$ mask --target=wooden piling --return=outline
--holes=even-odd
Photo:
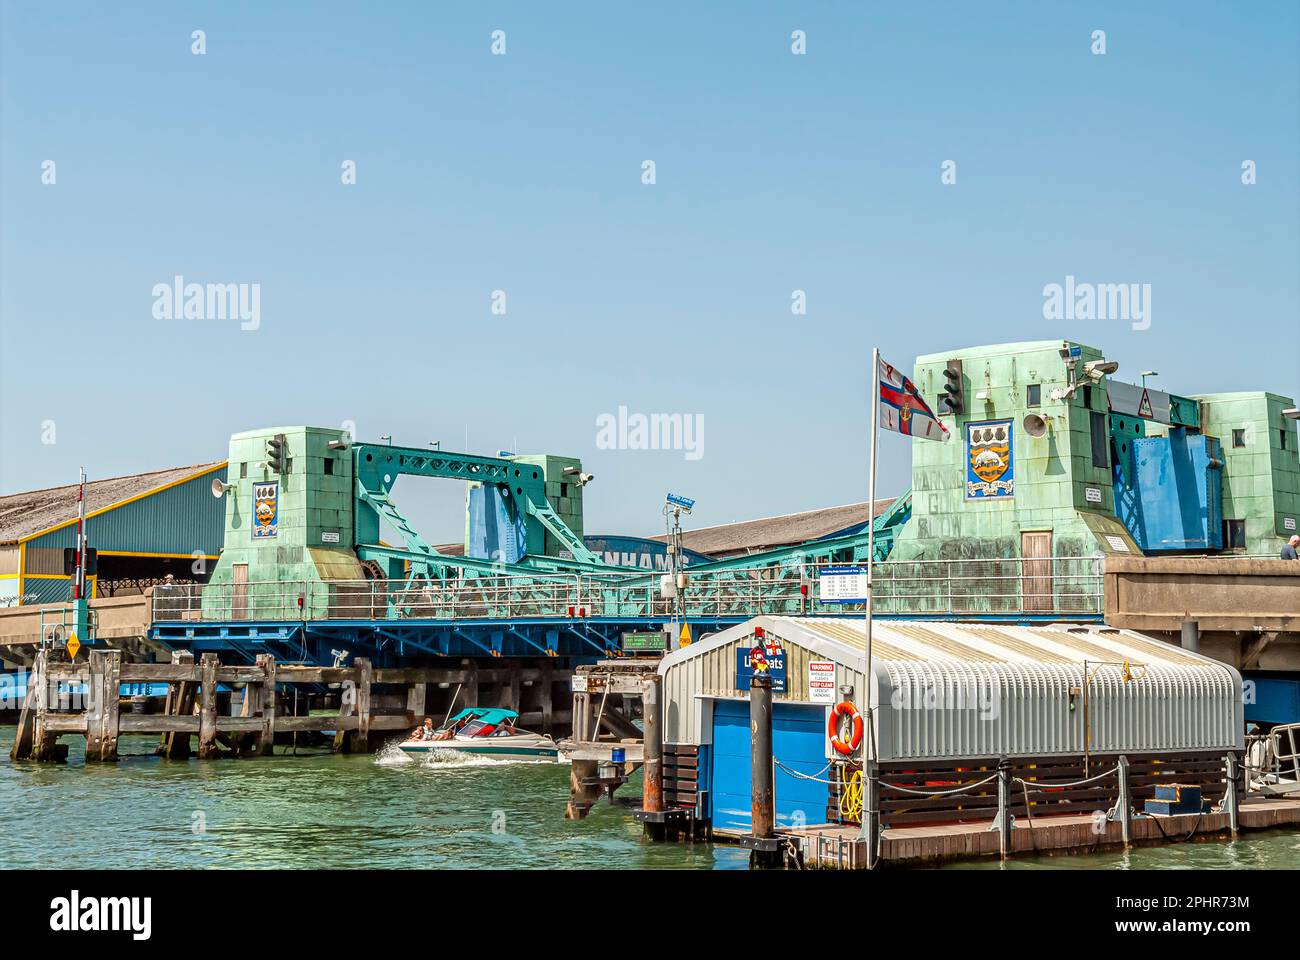
[[[352,663],[359,673],[356,689],[356,704],[357,728],[353,735],[352,748],[353,752],[367,752],[369,748],[369,740],[371,713],[371,686],[373,675],[372,663],[368,658],[356,657]]]
[[[46,656],[45,650],[40,650],[36,655],[32,669],[28,674],[26,694],[22,702],[16,731],[10,754],[11,760],[23,760],[32,759],[36,710],[41,694],[39,690],[44,681]]]
[[[277,706],[276,680],[277,668],[275,658],[268,654],[261,654],[256,657],[257,665],[263,669],[264,677],[259,687],[258,705],[260,709],[261,729],[255,741],[255,753],[264,756],[271,756],[273,752]]]
[[[87,685],[86,747],[85,756],[86,762],[113,762],[118,759],[117,746],[119,725],[121,652],[114,650],[92,650],[89,657],[90,676]]]
[[[216,653],[203,653],[200,662],[200,721],[198,755],[201,760],[220,756],[220,749],[217,742],[217,676],[218,659]]]
[[[170,717],[189,717],[193,715],[195,686],[193,680],[182,680],[170,683],[164,714]],[[190,756],[190,734],[183,730],[173,728],[164,732],[161,737],[160,754],[167,759],[185,760]],[[192,652],[184,650],[172,651],[172,666],[176,668],[178,674],[185,672],[185,668],[193,668],[194,658]]]

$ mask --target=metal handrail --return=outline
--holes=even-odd
[[[175,585],[154,588],[153,620],[451,619],[537,617],[655,616],[671,613],[673,601],[661,595],[654,582],[643,575],[614,576],[588,573],[524,575],[506,572],[440,580],[258,581],[239,584]],[[1002,614],[1019,612],[1099,614],[1102,610],[1102,578],[1099,558],[1032,558],[882,561],[873,565],[877,609],[883,613],[988,612]],[[847,613],[862,604],[828,604],[817,598],[820,571],[833,563],[809,563],[783,567],[730,569],[690,574],[683,598],[687,615]]]

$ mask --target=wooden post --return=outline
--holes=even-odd
[[[574,759],[570,766],[570,798],[565,810],[565,818],[569,820],[583,820],[602,793],[601,788],[596,782],[598,767],[597,760],[580,760]]]
[[[34,676],[31,683],[36,683],[37,698],[33,727],[32,759],[45,762],[60,762],[66,758],[67,747],[57,742],[58,735],[49,731],[47,727],[47,718],[49,714],[50,701],[55,695],[54,685],[48,675],[48,658],[38,679]]]
[[[519,673],[519,660],[512,660],[510,665],[509,684],[509,702],[506,707],[520,713],[523,712],[521,700],[521,683]]]
[[[356,657],[353,665],[359,670],[355,697],[358,722],[357,729],[353,735],[352,746],[353,752],[366,752],[369,748],[369,737],[371,705],[371,685],[373,673],[371,662],[368,658]]]
[[[264,671],[258,698],[262,723],[261,731],[257,738],[255,748],[257,753],[263,756],[271,756],[273,752],[277,708],[276,679],[277,668],[274,656],[267,654],[261,654],[256,657],[256,662]]]
[[[167,713],[176,716],[192,716],[193,711],[195,683],[191,680],[182,680],[169,686]],[[187,759],[190,755],[190,737],[189,733],[169,732],[162,735],[161,754],[168,759]],[[194,662],[193,652],[185,650],[172,651],[172,664],[192,666]]]
[[[200,729],[198,754],[200,759],[214,758],[220,755],[216,734],[217,708],[217,685],[216,676],[218,661],[216,653],[203,653],[200,662]]]
[[[87,685],[88,699],[86,714],[86,762],[112,762],[117,760],[121,653],[114,650],[92,650],[89,659],[90,677]]]
[[[427,686],[425,682],[417,682],[410,685],[407,694],[407,711],[412,715],[414,724],[418,725],[422,723],[426,710]]]
[[[12,760],[24,760],[32,758],[36,709],[43,695],[42,690],[45,680],[46,653],[42,650],[37,653],[33,666],[27,677],[27,688],[22,703],[18,723],[10,755]]]
[[[460,702],[462,708],[479,706],[479,673],[477,664],[472,661],[465,661],[466,676],[461,693]]]

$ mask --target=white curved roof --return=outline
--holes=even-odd
[[[1195,751],[1240,749],[1244,741],[1241,677],[1233,667],[1133,631],[1068,624],[1025,626],[973,622],[877,620],[873,622],[873,694],[881,759],[964,758],[1012,755]],[[776,699],[808,703],[807,661],[814,658],[836,662],[836,684],[861,690],[866,625],[858,618],[759,617],[667,655],[663,662],[666,737],[706,737],[699,710],[687,701],[700,697],[746,696],[735,688],[735,648],[749,648],[756,625],[781,639],[787,650],[787,690]]]

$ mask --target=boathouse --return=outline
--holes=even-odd
[[[995,623],[878,621],[873,625],[872,702],[877,704],[874,733],[882,783],[881,815],[884,825],[988,819],[997,801],[986,791],[946,797],[905,792],[968,781],[1008,763],[1025,779],[1082,780],[1125,757],[1132,767],[1134,796],[1153,797],[1155,782],[1199,783],[1213,801],[1223,796],[1224,757],[1245,749],[1241,675],[1228,665],[1141,634],[1097,625],[1019,626]],[[749,687],[758,648],[772,678],[775,806],[778,827],[853,820],[840,802],[843,784],[861,767],[862,743],[845,756],[831,747],[831,713],[843,701],[861,708],[865,629],[861,619],[758,617],[666,656],[661,666],[666,803],[692,808],[717,833],[747,833],[751,826]],[[1099,782],[1053,792],[1035,802],[1032,814],[1098,809],[1114,787]]]

